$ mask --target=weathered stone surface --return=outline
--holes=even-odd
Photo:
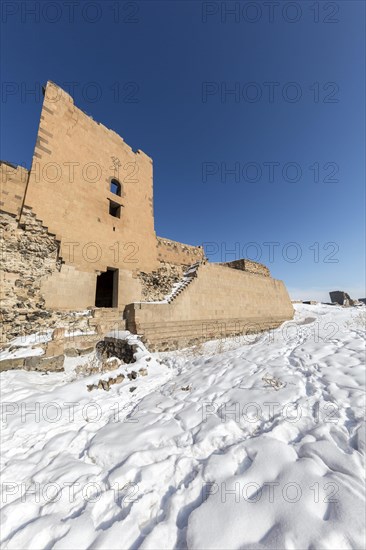
[[[246,259],[239,259],[233,261],[221,263],[220,265],[235,269],[241,270],[260,275],[270,277],[270,272],[268,268],[263,264]]]
[[[41,280],[50,276],[61,269],[61,261],[58,254],[59,244],[54,235],[49,234],[28,207],[23,207],[23,223],[19,225],[15,216],[2,211],[0,215],[0,236],[3,258],[0,274],[1,300],[0,312],[1,330],[1,342],[5,343],[13,338],[47,330],[54,329],[52,337],[55,342],[62,340],[65,334],[65,330],[90,330],[89,323],[90,316],[77,316],[74,312],[62,311],[48,311],[45,306],[45,300],[41,293]]]
[[[105,337],[102,341],[98,342],[96,348],[98,353],[101,358],[106,359],[111,357],[115,357],[119,359],[123,362],[127,364],[135,362],[134,354],[136,350],[136,345],[130,345],[127,341],[110,337]]]
[[[140,273],[139,276],[142,286],[142,301],[159,301],[163,300],[165,296],[170,294],[174,284],[179,282],[182,278],[187,268],[183,265],[175,265],[164,262],[160,264],[159,269],[150,273]]]
[[[27,370],[48,371],[55,372],[59,372],[64,370],[64,355],[57,355],[59,356],[48,357],[38,356],[26,358],[24,362],[24,368]]]
[[[1,242],[4,255],[1,276],[2,296],[0,313],[2,318],[3,328],[3,342],[19,335],[20,327],[25,335],[35,331],[33,326],[36,322],[41,328],[45,323],[45,318],[52,315],[44,312],[44,300],[40,293],[40,279],[49,275],[60,267],[58,256],[58,243],[55,238],[40,230],[42,225],[34,219],[29,211],[25,210],[24,217],[31,219],[30,223],[19,227],[15,217],[2,212],[0,216]]]
[[[16,358],[14,359],[8,359],[1,361],[0,362],[0,372],[6,371],[8,370],[19,369],[23,368],[24,362],[24,358]]]
[[[202,246],[193,246],[181,243],[164,238],[157,237],[157,246],[158,258],[160,262],[165,262],[169,264],[181,265],[187,267],[199,261],[202,261],[206,259]]]

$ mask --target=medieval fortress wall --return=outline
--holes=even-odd
[[[261,331],[276,327],[293,316],[293,308],[285,286],[282,282],[267,276],[225,267],[217,264],[204,263],[198,267],[196,274],[186,288],[173,299],[171,303],[137,303],[127,306],[127,328],[142,335],[150,349],[168,350],[193,345],[205,340]]]
[[[208,263],[202,247],[188,245],[155,236],[153,207],[153,160],[140,150],[135,152],[113,131],[98,123],[75,106],[72,98],[52,82],[47,82],[35,149],[30,170],[4,162],[0,165],[1,187],[0,205],[3,264],[1,271],[1,314],[4,327],[3,339],[8,340],[18,334],[32,332],[35,320],[55,326],[68,311],[91,309],[99,324],[99,333],[113,320],[143,335],[153,348],[168,348],[184,345],[194,340],[198,333],[206,340],[210,333],[202,334],[202,327],[211,322],[226,323],[225,334],[233,333],[235,322],[260,322],[262,330],[292,317],[293,309],[283,282],[274,280],[265,266],[248,260],[238,260],[221,265]],[[170,303],[156,304],[170,294],[192,264],[199,266],[192,280],[181,289]],[[118,184],[118,192],[111,184],[112,180]],[[107,295],[110,304],[103,305]],[[112,312],[107,314],[105,307],[111,308]]]

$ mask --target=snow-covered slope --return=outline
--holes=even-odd
[[[66,373],[44,375],[20,370],[1,374],[1,392],[3,404],[2,449],[2,548],[151,548],[221,548],[322,549],[363,548],[365,511],[363,465],[365,454],[365,423],[364,308],[296,305],[296,318],[273,332],[206,344],[201,348],[163,354],[139,353],[137,362],[121,369],[148,368],[148,375],[112,386],[109,392],[98,390],[89,393],[86,387],[101,376],[83,376],[74,370],[80,359],[69,359]]]

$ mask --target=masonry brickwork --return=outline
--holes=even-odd
[[[227,267],[261,275],[269,277],[270,273],[269,269],[263,264],[246,259],[241,259],[232,261],[228,262],[219,264],[226,267]]]
[[[263,331],[271,328],[275,328],[293,316],[293,308],[285,286],[282,282],[267,276],[229,268],[221,265],[207,263],[199,266],[190,284],[170,303],[137,303],[126,306],[127,329],[142,335],[150,349],[167,350],[194,345],[206,340]]]
[[[92,324],[99,335],[114,322],[128,325],[131,330],[146,332],[146,339],[155,347],[185,343],[191,340],[199,324],[209,321],[258,319],[265,325],[272,325],[292,316],[292,307],[283,283],[272,279],[266,267],[248,260],[240,260],[221,265],[208,264],[202,247],[183,244],[155,235],[153,201],[153,160],[141,150],[133,151],[118,134],[95,121],[74,105],[73,99],[54,83],[48,82],[44,90],[44,98],[31,170],[4,161],[0,167],[1,184],[2,248],[5,252],[5,262],[1,274],[4,339],[8,340],[21,332],[30,333],[35,321],[55,327],[63,317],[65,321],[74,310],[88,310],[92,312]],[[185,282],[171,303],[162,305],[142,302],[160,302],[183,278]],[[199,265],[194,285],[182,277],[191,264]],[[176,339],[175,332],[184,331],[184,337]]]

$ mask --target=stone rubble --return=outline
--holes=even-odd
[[[49,234],[47,230],[40,221],[36,219],[30,208],[24,207],[21,225],[15,217],[5,212],[1,212],[0,219],[0,239],[2,255],[1,282],[1,296],[0,319],[2,327],[1,338],[2,344],[19,336],[23,336],[49,329],[66,326],[69,331],[76,330],[89,331],[88,318],[75,312],[59,311],[50,311],[45,309],[45,301],[40,292],[41,279],[50,275],[61,268],[61,259],[59,255],[59,244],[54,235]]]
[[[156,271],[149,273],[144,273],[142,272],[138,275],[142,285],[142,301],[160,301],[172,292],[173,286],[181,280],[188,266],[171,264],[166,262],[161,262],[161,267]]]

